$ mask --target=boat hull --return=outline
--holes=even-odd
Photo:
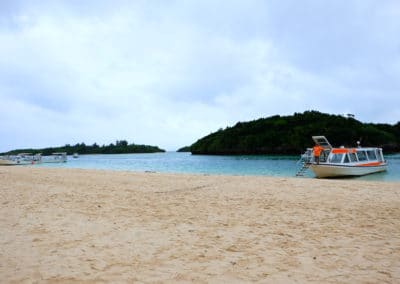
[[[375,173],[382,172],[387,170],[387,163],[382,164],[373,166],[363,166],[351,165],[347,166],[343,165],[323,164],[312,164],[310,167],[314,173],[316,177],[321,178],[337,177],[356,176],[361,176]]]
[[[10,160],[2,159],[0,159],[0,165],[3,166],[7,166],[18,165],[18,163],[14,161]]]
[[[6,160],[0,159],[0,166],[5,166],[22,165],[29,165],[39,163],[41,162],[26,160]]]

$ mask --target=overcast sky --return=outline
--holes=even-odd
[[[246,121],[277,114],[287,115],[308,110],[317,110],[333,114],[352,113],[360,121],[394,123],[400,120],[400,1],[336,0],[329,1],[207,0],[79,1],[34,1],[0,0],[0,152],[18,148],[58,146],[83,142],[87,144],[108,144],[118,139],[124,139],[134,143],[156,145],[167,150],[175,150],[221,128],[234,125],[238,121]]]

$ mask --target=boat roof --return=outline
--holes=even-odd
[[[312,138],[316,144],[326,149],[332,149],[332,146],[331,145],[325,136],[312,136]]]
[[[341,147],[339,148],[332,148],[332,151],[330,151],[334,154],[354,153],[360,151],[372,151],[377,149],[381,149],[382,148],[372,147],[365,147],[351,148],[347,148]]]

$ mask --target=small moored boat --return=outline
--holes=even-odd
[[[18,163],[10,157],[8,156],[1,156],[0,159],[0,165],[4,166],[17,165],[18,165]]]
[[[387,169],[387,163],[384,159],[382,149],[377,147],[361,147],[358,142],[358,146],[354,148],[347,148],[343,147],[335,148],[331,146],[327,139],[323,136],[314,136],[312,137],[316,144],[322,148],[322,149],[319,161],[315,160],[313,151],[308,150],[302,157],[304,162],[303,168],[310,168],[318,178],[354,176],[359,176],[386,171]]]
[[[52,153],[52,155],[50,156],[44,156],[43,159],[43,163],[62,163],[67,162],[67,153],[65,152],[55,152],[57,153]]]

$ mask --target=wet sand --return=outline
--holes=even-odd
[[[30,167],[0,167],[0,281],[6,283],[56,282],[179,283],[236,283],[251,282],[274,283],[400,283],[400,183],[376,182],[353,180],[325,180],[292,178],[187,175],[68,169],[49,169]]]

